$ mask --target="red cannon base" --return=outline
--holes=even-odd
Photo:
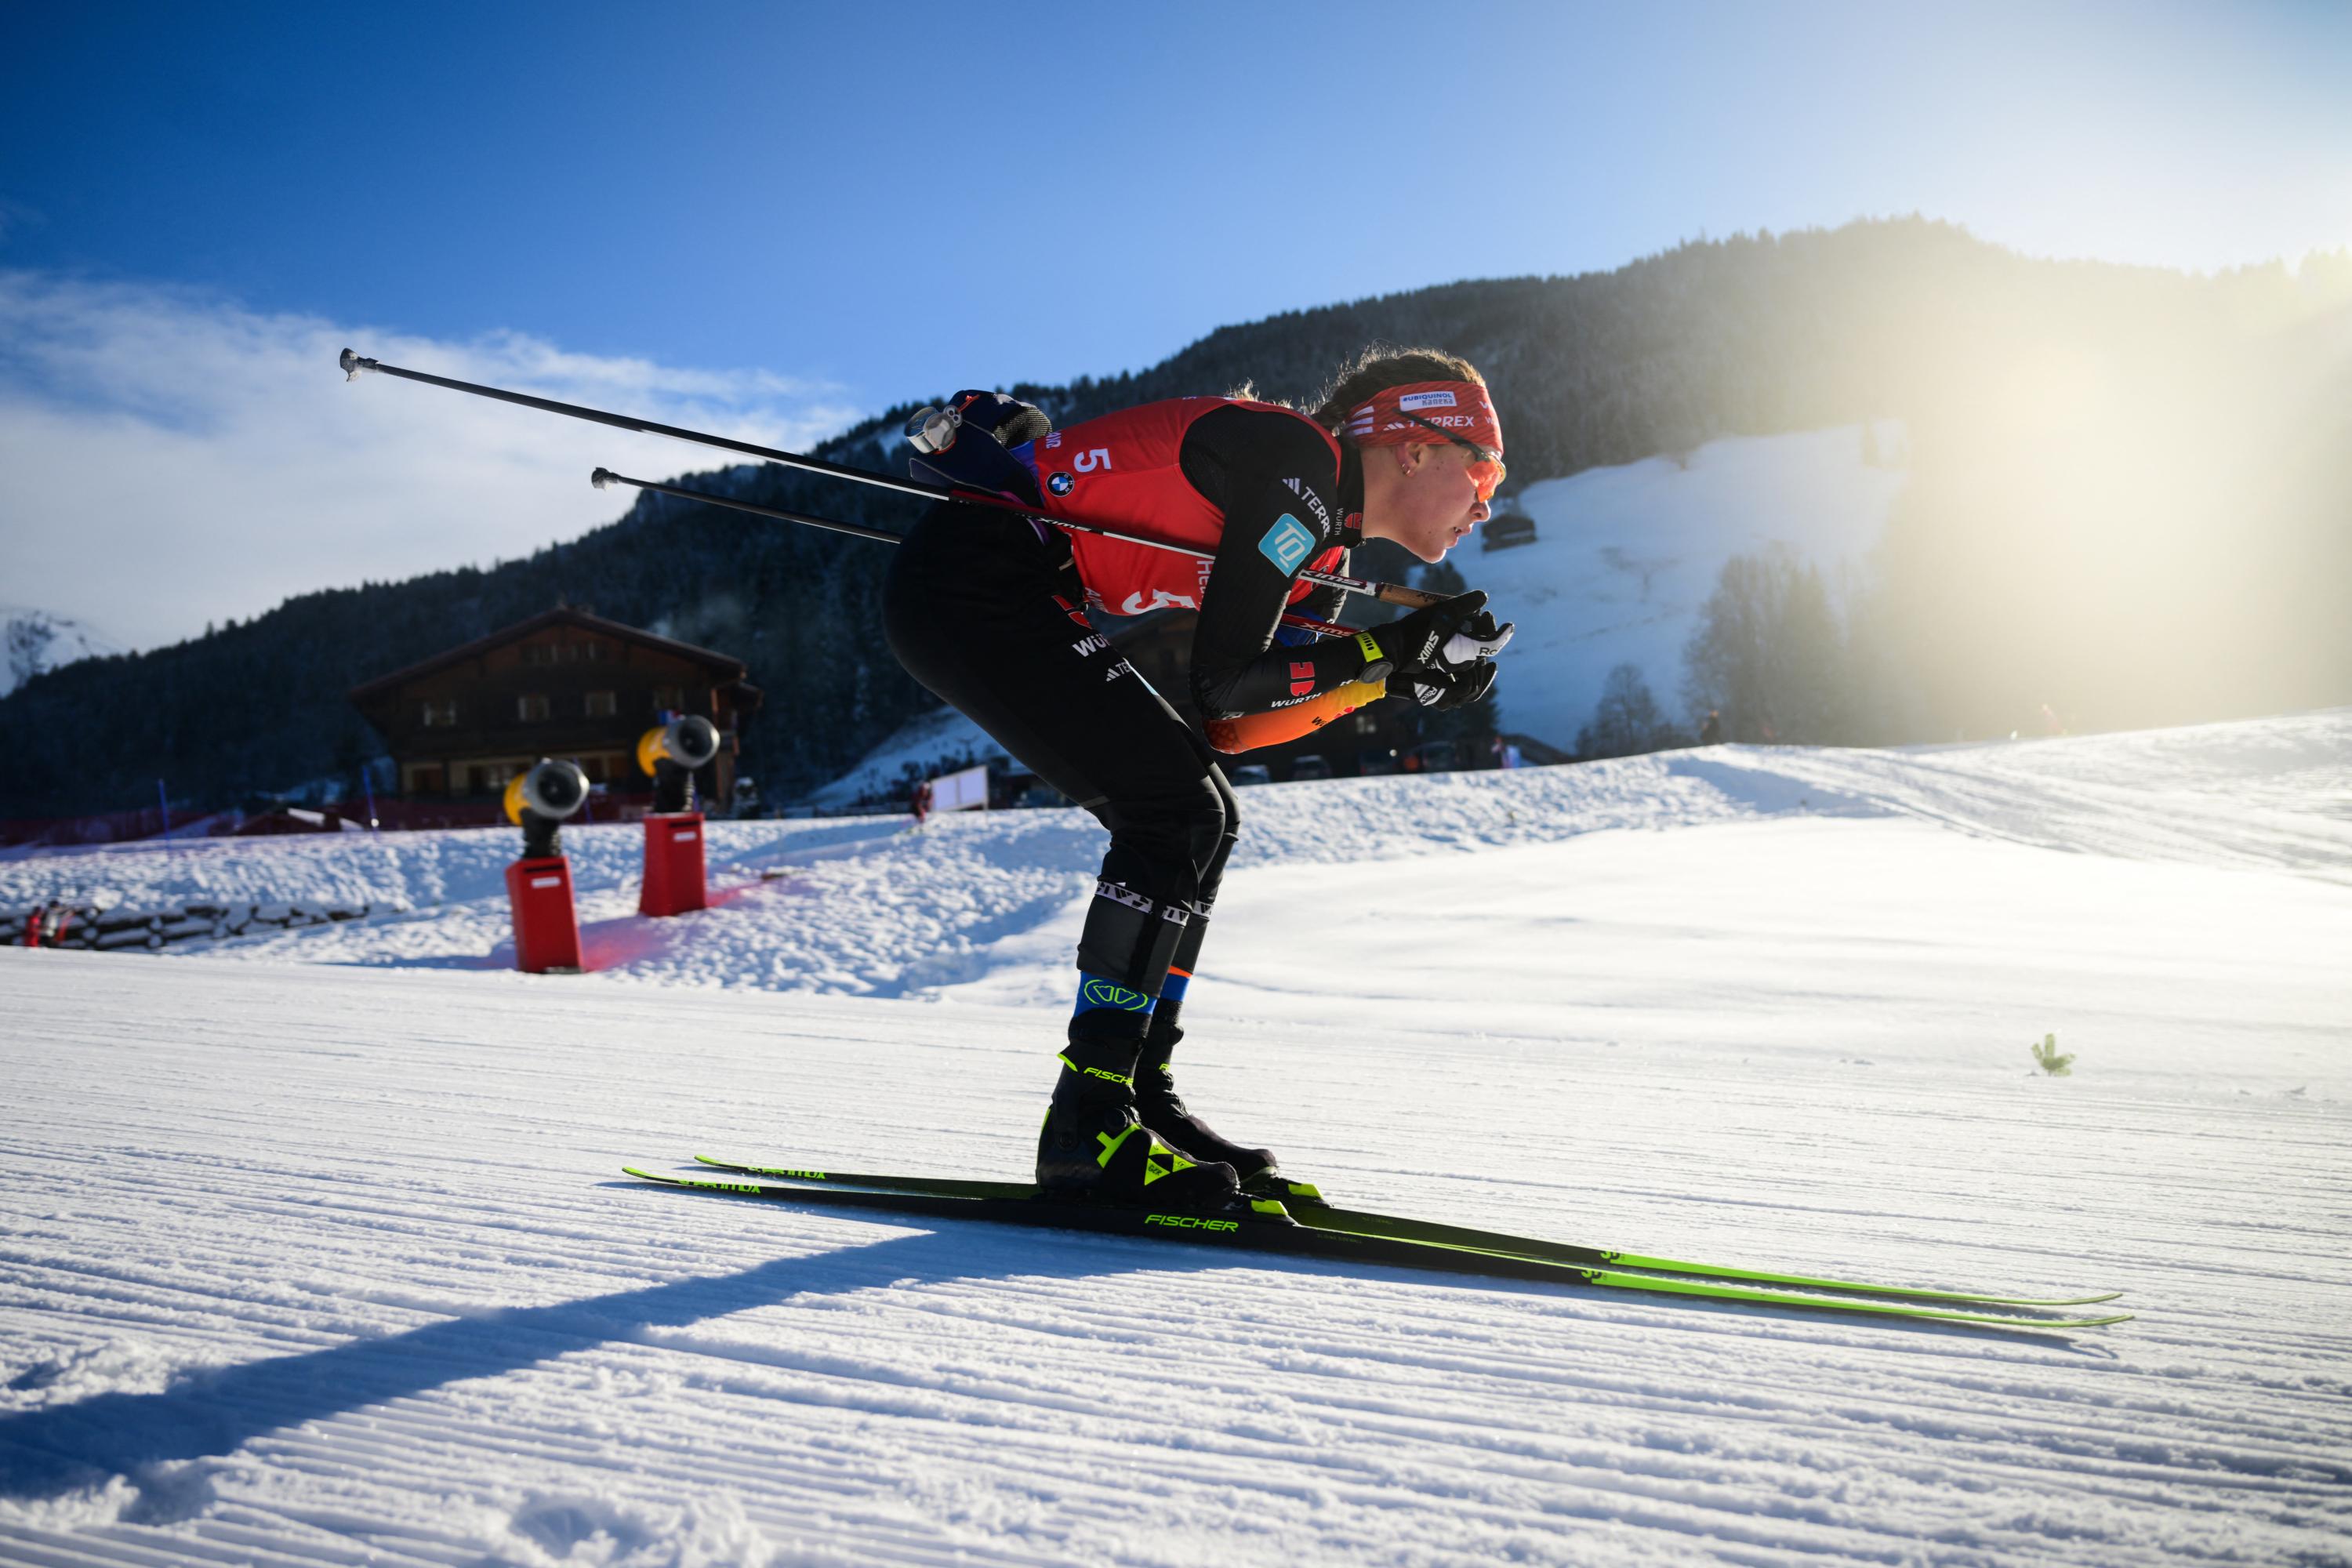
[[[581,939],[568,861],[561,855],[514,861],[505,871],[513,921],[518,970],[532,973],[575,973],[583,971]]]
[[[644,820],[646,833],[644,868],[639,912],[646,916],[665,917],[708,908],[703,817],[699,811],[647,815]]]

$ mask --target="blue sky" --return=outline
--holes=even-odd
[[[9,6],[0,23],[10,86],[0,110],[0,460],[86,456],[64,433],[73,420],[152,420],[179,437],[271,426],[205,389],[267,380],[251,363],[142,361],[125,326],[205,355],[346,333],[520,375],[799,438],[911,395],[1141,367],[1228,321],[1466,277],[1607,269],[1689,237],[1920,210],[2029,252],[2210,269],[2352,242],[2352,5],[1955,5],[1924,20],[1885,6],[1260,4],[991,7],[792,5]],[[346,544],[285,574],[128,601],[35,574],[0,586],[0,600],[122,617],[118,640],[142,645],[303,584],[446,563],[429,530],[412,552],[373,547],[384,521],[358,517]],[[560,507],[457,488],[384,503],[408,514],[486,493],[514,523],[472,531],[482,558],[603,521],[611,503],[565,494]],[[28,495],[52,518],[80,504],[61,475],[0,494],[0,547],[30,566]],[[225,483],[271,485],[260,447],[222,458]],[[389,452],[371,472],[380,491],[407,469]]]

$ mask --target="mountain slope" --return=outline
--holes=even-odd
[[[86,623],[28,606],[0,605],[0,648],[5,648],[5,664],[0,664],[0,699],[39,674],[84,658],[101,658],[121,653],[121,646],[102,631]]]
[[[2053,556],[2049,541],[2086,518],[2106,530],[2131,529],[2135,514],[2103,500],[2045,516],[2046,475],[2029,463],[1990,500],[1951,481],[1923,499],[1895,552],[1916,596],[1898,624],[1921,628],[1937,734],[1959,712],[1972,732],[2006,731],[2095,653],[2103,679],[2078,704],[2089,727],[2266,711],[2352,698],[2352,637],[2323,592],[2352,547],[2336,523],[2352,395],[2329,331],[2352,319],[2352,263],[2308,258],[2299,277],[2272,268],[2201,279],[2138,268],[2033,261],[1916,219],[1686,245],[1604,275],[1458,283],[1223,328],[1149,371],[1055,387],[1017,387],[1066,422],[1139,400],[1255,384],[1268,395],[1305,398],[1367,342],[1430,342],[1465,353],[1488,373],[1505,415],[1513,472],[1523,484],[1696,447],[1707,441],[1902,419],[1940,475],[1975,475],[1988,441],[2020,444],[1980,420],[1985,406],[2036,416],[2004,390],[2043,383],[2053,363],[2092,369],[2094,385],[2157,401],[2167,416],[2093,475],[2166,489],[2168,462],[2220,441],[2233,503],[2226,531],[2201,514],[2175,529],[2194,549],[2140,526],[2129,542],[2164,592],[2141,592],[2085,651],[2051,636],[2107,602],[2105,536]],[[146,805],[162,775],[183,810],[220,805],[254,790],[355,770],[376,744],[341,697],[348,687],[568,599],[739,654],[780,700],[748,735],[744,769],[785,798],[831,779],[929,702],[872,635],[884,548],[645,496],[615,524],[499,567],[303,595],[253,621],[169,649],[68,665],[0,700],[0,745],[19,763],[0,778],[0,817]],[[912,515],[908,504],[807,477],[731,468],[688,481],[765,503],[897,529]],[[2226,552],[2231,605],[2283,651],[2233,663],[2177,626],[2228,639],[2238,628],[2196,611],[2216,578],[2215,551]],[[903,462],[896,434],[909,403],[817,448],[824,458],[881,470]],[[2021,561],[2044,603],[2023,668],[2011,615]],[[1990,560],[1968,555],[1990,517],[2018,540]],[[69,760],[45,740],[69,731],[82,737]],[[1997,668],[2003,680],[1989,692],[1967,674]],[[2074,461],[2061,441],[2037,459]]]

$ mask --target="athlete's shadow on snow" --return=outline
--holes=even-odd
[[[1069,1247],[1035,1237],[1011,1242],[998,1226],[957,1226],[808,1257],[772,1261],[729,1275],[698,1278],[545,1307],[495,1310],[384,1337],[190,1374],[160,1394],[110,1393],[0,1418],[0,1498],[49,1499],[129,1474],[168,1462],[228,1455],[257,1435],[424,1392],[464,1379],[493,1376],[610,1342],[643,1340],[650,1331],[689,1325],[763,1305],[887,1287],[1013,1276],[1076,1279],[1142,1268],[1214,1267],[1215,1255],[1115,1238],[1106,1246]],[[18,1377],[20,1388],[38,1378],[37,1373]]]
[[[51,1498],[131,1475],[146,1495],[128,1517],[161,1523],[180,1516],[177,1497],[200,1509],[210,1488],[142,1471],[170,1462],[227,1455],[261,1434],[427,1391],[464,1379],[493,1376],[610,1342],[641,1340],[650,1331],[688,1325],[798,1297],[824,1297],[890,1286],[1017,1277],[1077,1279],[1142,1269],[1196,1269],[1231,1266],[1233,1255],[1159,1242],[1089,1236],[1080,1244],[985,1226],[950,1226],[945,1229],[552,1306],[491,1310],[384,1337],[188,1375],[160,1394],[107,1394],[0,1418],[0,1497],[26,1500]],[[1549,1293],[1544,1285],[1395,1270],[1420,1282],[1505,1292]],[[1261,1258],[1251,1261],[1301,1273],[1362,1273],[1339,1263]],[[1689,1302],[1694,1326],[1729,1304]],[[1885,1331],[1945,1331],[1941,1325],[1884,1324]]]

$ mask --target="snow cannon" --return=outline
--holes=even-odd
[[[688,715],[646,731],[637,744],[636,753],[641,771],[656,779],[656,811],[667,813],[689,810],[694,803],[692,794],[693,775],[717,757],[719,744],[719,733],[709,719]]]
[[[702,815],[693,808],[693,775],[717,757],[719,733],[709,719],[690,715],[646,731],[637,744],[639,766],[656,780],[654,810],[645,818],[646,842],[639,913],[662,918],[708,907]]]
[[[503,801],[507,816],[524,830],[524,855],[506,869],[519,969],[526,973],[579,973],[583,968],[572,881],[560,846],[560,824],[583,807],[590,789],[584,772],[575,763],[541,759],[535,766],[509,782]]]
[[[525,835],[524,858],[539,858],[559,854],[559,826],[580,809],[589,795],[589,783],[583,771],[574,763],[541,759],[535,766],[509,781],[504,795],[504,808],[509,821],[522,827]]]

